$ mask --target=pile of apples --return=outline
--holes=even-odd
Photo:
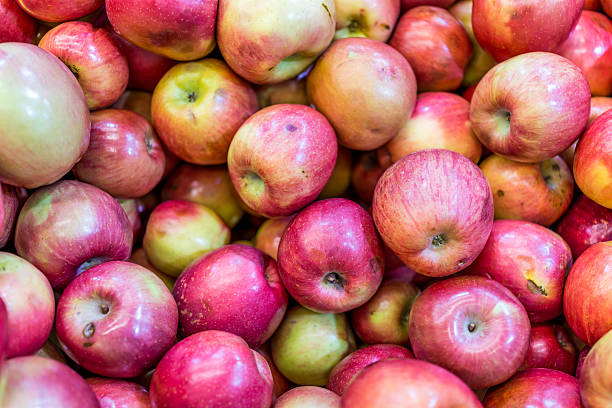
[[[69,0],[0,0],[0,408],[95,408],[612,408],[612,109],[612,0]]]

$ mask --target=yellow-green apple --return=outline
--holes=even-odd
[[[25,193],[27,198],[27,191],[24,189],[1,183],[0,184],[0,248],[4,247],[12,238],[17,217],[21,205],[25,199],[21,200],[21,195]]]
[[[274,408],[341,408],[340,401],[340,396],[333,392],[324,388],[313,386],[302,386],[291,389],[279,397],[274,405]]]
[[[143,240],[143,246],[148,259],[155,268],[168,275],[176,277],[193,261],[205,253],[223,246],[230,242],[230,231],[221,218],[210,208],[193,202],[180,200],[170,200],[162,203],[153,210],[148,221]]]
[[[534,368],[519,372],[506,383],[488,392],[483,402],[484,408],[545,407],[582,408],[578,379],[561,371],[543,368]]]
[[[236,73],[251,82],[258,84],[278,83],[295,77],[313,63],[317,58],[330,44],[334,36],[336,24],[334,0],[220,0],[217,32],[219,48],[225,60]]]
[[[112,106],[112,108],[132,111],[139,114],[152,124],[151,109],[152,93],[142,91],[126,90]]]
[[[194,164],[221,164],[226,162],[228,149],[234,135],[243,122],[258,110],[256,95],[251,85],[234,74],[223,61],[211,58],[198,61],[178,64],[166,73],[155,88],[151,104],[152,117],[155,128],[165,145],[181,159]]]
[[[385,278],[376,293],[368,302],[352,311],[352,326],[359,338],[366,344],[408,344],[409,340],[408,331],[408,321],[411,308],[414,301],[420,292],[416,286],[401,279],[391,278]]]
[[[336,28],[335,39],[354,37],[370,38],[378,41],[385,42],[390,38],[400,13],[400,0],[335,0],[336,18]]]
[[[512,292],[524,306],[532,322],[544,322],[555,318],[562,314],[562,296],[565,279],[572,266],[572,254],[569,246],[558,234],[540,225],[530,222],[514,220],[498,220],[493,223],[493,228],[486,245],[474,263],[466,270],[468,273],[491,278],[502,284]]]
[[[319,195],[318,199],[334,198],[343,196],[349,188],[351,182],[352,166],[352,155],[351,151],[342,147],[338,147],[338,154],[335,166],[327,183]]]
[[[169,2],[160,2],[156,0],[106,0],[105,4],[107,16],[115,31],[132,43],[144,49],[171,59],[182,61],[188,61],[202,58],[211,52],[215,46],[215,27],[217,15],[217,0],[177,0]]]
[[[329,381],[326,387],[330,390],[341,396],[343,395],[346,389],[363,369],[379,361],[392,358],[396,359],[403,358],[414,358],[413,354],[406,348],[398,345],[384,344],[377,344],[358,349],[346,357],[336,365],[330,374]]]
[[[556,231],[561,235],[571,248],[574,259],[577,259],[588,247],[599,242],[612,241],[612,210],[601,206],[594,202],[584,195],[580,195],[575,201],[556,226]]]
[[[296,104],[309,105],[308,98],[306,92],[306,76],[300,77],[301,75],[296,78],[287,80],[276,84],[261,85],[256,87],[256,92],[258,101],[261,108],[277,104]]]
[[[503,61],[520,54],[538,51],[553,51],[566,39],[577,22],[586,0],[567,0],[563,1],[549,0],[537,5],[530,0],[500,0],[492,2],[488,0],[474,0],[472,17],[474,33],[478,43],[498,61]],[[543,80],[543,87],[553,82]],[[521,87],[527,86],[524,82]]]
[[[185,337],[195,333],[207,330],[219,330],[235,334],[241,337],[253,348],[258,348],[271,337],[282,321],[288,302],[287,294],[282,284],[277,265],[273,259],[256,248],[245,245],[228,245],[206,254],[190,264],[178,278],[174,287],[173,294],[178,306],[180,315],[180,334]]]
[[[378,163],[376,152],[372,151],[373,152],[366,152],[361,154],[352,172],[351,181],[352,186],[360,200],[369,205],[372,201],[376,185],[384,170]]]
[[[414,108],[416,96],[416,81],[411,67],[401,54],[386,44],[366,38],[348,38],[335,41],[319,60],[307,78],[307,94],[312,102],[330,121],[337,133],[340,144],[350,149],[361,150],[371,150],[379,147],[395,136],[410,116]],[[355,78],[359,78],[359,86],[356,86]]]
[[[151,408],[152,406],[147,389],[138,384],[121,380],[96,377],[90,377],[85,380],[96,396],[101,408]]]
[[[285,217],[281,217],[269,219],[263,222],[258,229],[254,238],[254,246],[276,260],[278,253],[278,249],[281,238],[288,224],[293,218],[293,216],[289,216]]]
[[[563,303],[563,309],[566,320],[574,333],[583,341],[591,346],[612,328],[612,267],[612,242],[601,242],[593,245],[584,251],[575,262],[567,278],[564,290]]]
[[[65,180],[37,190],[28,198],[18,217],[15,235],[15,246],[19,255],[41,270],[55,289],[62,289],[76,276],[85,270],[97,264],[111,260],[124,260],[129,257],[132,245],[133,236],[132,227],[126,214],[120,204],[105,192],[91,185],[77,181]]]
[[[400,52],[408,61],[414,70],[419,91],[454,91],[462,84],[465,69],[473,54],[472,44],[466,30],[458,20],[445,9],[429,6],[421,6],[410,9],[401,16],[389,44]]]
[[[175,342],[178,326],[178,313],[177,306],[170,292],[163,282],[152,272],[138,265],[120,261],[110,261],[89,269],[74,279],[63,292],[57,306],[56,332],[62,348],[71,359],[84,368],[99,375],[117,378],[125,378],[138,376],[153,366]]]
[[[175,283],[175,278],[165,274],[156,268],[149,262],[145,252],[143,248],[136,248],[132,253],[130,257],[129,262],[137,264],[144,267],[159,277],[164,283],[168,288],[171,292],[173,290]]]
[[[564,327],[555,323],[546,323],[533,325],[532,324],[529,349],[527,355],[520,368],[520,370],[532,368],[547,368],[562,371],[571,375],[575,374],[578,354],[578,350],[572,341],[570,335]]]
[[[271,406],[273,395],[272,376],[268,364],[260,354],[249,348],[246,342],[236,335],[216,330],[210,330],[194,334],[179,342],[162,358],[155,371],[151,382],[150,395],[153,406],[161,408],[199,408],[204,404],[211,407],[253,408],[267,408]]]
[[[469,266],[485,246],[493,224],[493,198],[486,179],[478,167],[463,155],[443,149],[432,149],[413,153],[403,158],[384,172],[376,187],[373,203],[373,217],[377,228],[387,246],[411,269],[423,275],[438,277],[451,275]]]
[[[410,408],[414,407],[445,408],[455,407],[468,408],[482,408],[482,404],[472,390],[455,375],[443,368],[427,362],[413,359],[404,358],[402,359],[389,359],[378,362],[364,369],[349,386],[342,397],[341,408]]]
[[[77,179],[99,187],[114,196],[123,197],[139,197],[147,194],[154,188],[161,179],[165,166],[165,156],[163,148],[150,123],[142,116],[129,110],[105,109],[91,113],[91,126],[90,143],[88,149],[82,158],[73,168],[73,172]]]
[[[113,104],[121,95],[126,88],[129,76],[129,69],[127,60],[108,32],[103,28],[96,28],[91,23],[79,21],[72,21],[55,26],[43,36],[38,45],[51,53],[64,62],[77,79],[83,90],[90,110],[104,108]]]
[[[342,314],[322,314],[314,312],[299,306],[295,306],[288,310],[282,323],[271,339],[271,352],[274,363],[280,372],[288,379],[298,385],[308,385],[325,386],[328,381],[329,375],[334,366],[346,356],[355,350],[355,339],[346,316]]]
[[[588,121],[590,109],[590,88],[582,71],[568,59],[555,54],[544,52],[535,52],[517,56],[495,66],[487,73],[477,85],[471,103],[470,117],[474,131],[484,146],[496,154],[521,162],[540,162],[558,155],[569,147],[580,135]],[[534,95],[538,95],[536,99],[530,99]],[[546,26],[555,26],[549,22]]]
[[[181,164],[170,176],[165,183],[162,190],[162,200],[183,200],[190,201],[204,205],[214,210],[224,221],[229,228],[233,228],[240,220],[244,213],[238,201],[237,195],[226,167],[222,166],[199,166],[187,164]]]
[[[585,2],[584,9],[587,10],[591,10],[596,11],[601,10],[601,7],[600,0],[586,0]]]
[[[531,328],[528,315],[523,306],[510,290],[493,280],[478,276],[458,276],[435,283],[424,290],[415,300],[410,314],[409,329],[410,343],[416,358],[428,361],[441,366],[456,374],[473,389],[487,388],[504,382],[516,372],[523,362],[528,351]]]
[[[610,368],[612,365],[612,330],[599,339],[588,353],[581,368],[579,378],[582,401],[585,408],[604,408],[609,406],[612,402],[612,383],[610,373]]]
[[[25,11],[33,17],[44,22],[55,23],[78,19],[86,16],[101,8],[104,4],[104,0],[73,0],[69,1],[59,0],[16,0],[24,11]]]
[[[42,347],[49,335],[53,326],[53,321],[55,314],[55,302],[53,292],[47,279],[37,268],[22,258],[7,252],[0,252],[0,297],[5,305],[8,318],[8,345],[6,356],[11,357],[31,354]]]
[[[11,359],[6,361],[3,368],[3,389],[0,389],[0,405],[5,408],[44,407],[79,408],[100,408],[97,398],[83,378],[67,365],[54,360],[39,356],[25,356]]]
[[[472,22],[472,14],[473,0],[461,0],[452,6],[449,11],[464,27],[471,41],[473,49],[473,54],[465,70],[462,85],[467,87],[477,83],[496,62],[490,54],[484,51],[476,39],[473,31]]]
[[[20,8],[16,0],[0,0],[0,19],[2,22],[2,26],[0,26],[0,43],[7,42],[16,42],[33,43],[35,39],[37,30],[37,22]]]
[[[464,155],[475,163],[479,161],[482,150],[481,144],[473,133],[469,117],[470,103],[460,96],[445,92],[427,92],[418,94],[415,107],[411,117],[394,137],[383,147],[378,152],[379,161],[384,167],[388,167],[405,156],[416,151],[435,148],[451,150]]]
[[[89,110],[82,90],[78,82],[65,65],[50,53],[34,45],[22,43],[0,43],[0,98],[3,102],[0,106],[0,121],[3,125],[0,131],[0,141],[3,147],[0,151],[0,182],[30,188],[34,188],[55,182],[68,172],[84,153],[89,143],[89,133],[90,129]]]
[[[272,359],[269,341],[257,350],[264,358],[268,364],[271,371],[274,387],[273,385],[273,390],[275,397],[279,397],[291,388],[291,384],[280,372],[276,367]]]
[[[606,111],[593,121],[585,133],[581,136],[576,148],[573,165],[574,176],[577,184],[580,189],[585,195],[598,204],[612,209],[612,111]]]
[[[546,226],[550,226],[563,215],[571,203],[574,189],[574,184],[571,171],[561,157],[557,156],[539,163],[522,163],[514,161],[495,155],[491,155],[481,162],[480,167],[486,178],[493,193],[495,212],[495,219],[514,219],[533,222]]]
[[[414,7],[425,5],[434,6],[443,8],[447,8],[451,6],[456,0],[400,0],[401,6],[401,12],[403,13],[407,10]]]
[[[247,120],[239,129],[231,143],[228,155],[228,168],[233,183],[240,197],[251,210],[267,217],[274,217],[290,215],[313,201],[320,193],[329,179],[335,165],[337,156],[337,143],[334,129],[323,115],[310,107],[299,105],[280,104],[264,108]]]

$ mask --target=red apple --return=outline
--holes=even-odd
[[[357,150],[370,150],[378,148],[395,136],[409,118],[414,108],[416,96],[416,81],[410,64],[393,48],[381,42],[364,38],[348,38],[335,41],[318,61],[306,80],[307,94],[312,102],[329,120],[338,134],[339,143],[347,148]],[[359,86],[356,86],[355,78],[359,78]]]
[[[396,359],[403,358],[415,358],[409,350],[402,346],[386,344],[377,344],[362,348],[352,353],[346,357],[336,365],[330,374],[330,378],[326,387],[337,394],[342,396],[351,383],[363,369],[379,361],[392,358]]]
[[[579,379],[580,379],[584,365],[584,362],[590,350],[590,346],[585,346],[580,352],[578,355],[578,360],[576,366],[575,377]]]
[[[230,146],[228,156],[228,167],[232,181],[240,197],[250,209],[264,216],[273,217],[290,215],[311,202],[319,195],[329,178],[335,165],[337,154],[337,144],[334,130],[322,114],[309,107],[298,105],[281,104],[268,107],[258,112],[246,121],[235,135]]]
[[[64,291],[58,303],[56,325],[56,331],[62,347],[72,360],[93,373],[110,377],[125,378],[138,376],[153,366],[166,351],[174,344],[178,326],[178,313],[176,304],[170,292],[161,280],[151,272],[141,266],[127,262],[111,261],[94,267],[75,278]]]
[[[68,172],[86,151],[89,141],[89,112],[83,92],[77,81],[64,64],[51,54],[33,45],[21,43],[0,43],[0,66],[4,67],[0,76],[0,87],[5,102],[0,110],[0,142],[3,147],[0,151],[0,182],[30,188],[34,188],[55,182]]]
[[[319,201],[302,210],[287,226],[282,236],[278,250],[278,261],[280,277],[291,296],[303,306],[320,313],[341,313],[355,308],[367,302],[374,294],[380,285],[384,269],[384,256],[381,242],[370,216],[363,208],[350,200],[338,198]]]
[[[5,184],[0,183],[0,248],[4,247],[12,237],[13,234],[17,216],[21,204],[19,195],[21,189]]]
[[[352,152],[346,148],[340,147],[338,149],[338,154],[335,166],[325,186],[318,197],[320,199],[344,197],[351,183],[352,165]]]
[[[468,102],[472,102],[471,101],[477,85],[479,84],[477,83],[466,88],[462,94],[463,98],[465,98]],[[488,151],[489,150],[485,148],[483,148],[483,157],[485,156],[484,151]]]
[[[578,352],[576,347],[572,342],[569,334],[563,326],[556,324],[545,323],[532,326],[530,340],[530,345],[525,359],[520,369],[541,368],[545,368],[557,370],[565,372],[571,375],[575,374]]]
[[[586,0],[585,2],[584,9],[587,10],[592,10],[597,11],[601,9],[601,7],[600,0]]]
[[[2,368],[5,359],[8,353],[8,334],[9,326],[7,312],[6,307],[2,299],[0,297],[0,377],[2,374]],[[1,392],[0,394],[0,403],[1,401]]]
[[[401,6],[401,11],[402,13],[411,8],[418,6],[427,5],[439,7],[443,8],[447,8],[453,4],[457,0],[400,0]]]
[[[236,73],[251,82],[258,84],[278,83],[295,77],[313,63],[332,41],[336,25],[334,0],[296,0],[284,1],[264,0],[254,4],[251,0],[220,0],[217,30],[219,48],[226,62]]]
[[[498,61],[503,61],[520,54],[538,51],[552,51],[564,41],[565,41],[578,20],[586,0],[567,0],[560,2],[556,0],[546,0],[536,5],[529,0],[500,0],[493,2],[486,0],[474,0],[473,9],[473,22],[474,34],[480,45]],[[548,85],[550,81],[543,80],[542,86]],[[524,82],[522,86],[528,86]]]
[[[373,215],[375,223],[385,243],[410,269],[427,276],[447,276],[464,269],[473,262],[485,245],[493,224],[493,198],[485,177],[477,166],[464,156],[447,150],[436,149],[416,152],[403,158],[385,172],[377,184],[373,204]]]
[[[377,159],[376,152],[366,152],[361,154],[353,170],[351,181],[354,190],[362,201],[368,204],[372,202],[376,185],[379,179],[383,174],[385,169],[380,166]]]
[[[93,266],[109,260],[124,260],[128,258],[131,250],[133,234],[129,220],[123,208],[109,195],[96,187],[77,181],[61,181],[52,185],[37,190],[29,197],[19,215],[16,228],[15,243],[17,253],[42,271],[54,288],[60,289],[66,286],[76,275]]]
[[[270,219],[263,222],[259,228],[254,238],[254,246],[270,256],[276,260],[277,258],[279,244],[282,236],[288,224],[293,219],[292,215],[287,217],[282,217]]]
[[[376,363],[364,369],[346,390],[342,398],[341,408],[411,408],[415,407],[444,408],[458,407],[465,408],[483,408],[475,393],[456,376],[445,369],[427,362],[411,359],[388,359]]]
[[[400,13],[400,0],[335,0],[336,18],[336,32],[334,38],[336,39],[352,37],[362,37],[385,42],[390,38]]]
[[[609,332],[599,339],[587,354],[580,372],[579,378],[580,382],[580,391],[584,408],[602,408],[609,407],[612,402],[612,377],[610,374],[610,367],[612,367],[612,331]]]
[[[144,233],[139,206],[141,206],[138,199],[132,199],[116,198],[116,201],[119,203],[126,213],[128,217],[133,233],[133,244],[139,243],[141,240]]]
[[[178,343],[162,358],[153,375],[150,391],[151,400],[155,408],[194,408],[201,407],[203,403],[211,407],[254,408],[267,408],[271,406],[273,395],[272,377],[268,365],[262,356],[248,347],[245,341],[235,335],[220,331],[211,330],[195,334]]]
[[[85,94],[89,108],[93,110],[110,106],[118,99],[126,88],[129,76],[128,61],[113,40],[110,34],[104,28],[95,28],[90,22],[72,21],[60,25],[48,31],[40,41],[39,46],[57,56],[61,61],[65,63],[78,80]]]
[[[148,122],[152,124],[151,111],[151,107],[152,93],[148,92],[127,90],[121,96],[112,106],[112,108],[131,111],[137,113],[145,118]]]
[[[69,1],[59,0],[17,0],[22,9],[35,18],[46,22],[55,23],[78,19],[86,16],[101,8],[104,4],[104,0],[73,0]]]
[[[270,368],[274,384],[273,389],[275,397],[279,397],[280,396],[291,388],[291,384],[280,372],[276,367],[272,359],[269,342],[265,344],[257,350],[264,358],[268,364]]]
[[[612,267],[612,242],[594,244],[583,252],[575,262],[569,274],[565,285],[563,303],[564,314],[569,325],[575,334],[583,341],[591,346],[601,337],[612,328]]]
[[[202,58],[211,52],[215,46],[215,28],[217,13],[217,0],[177,0],[170,2],[160,2],[156,0],[106,0],[105,5],[108,18],[116,32],[134,44],[144,49],[171,59],[182,61],[187,61]]]
[[[340,397],[335,393],[324,388],[312,386],[303,386],[301,387],[297,387],[284,393],[274,404],[274,408],[341,408],[340,401]]]
[[[148,392],[143,386],[130,382],[119,380],[93,377],[86,380],[86,381],[96,396],[100,404],[100,408],[150,408],[152,407]]]
[[[552,158],[565,150],[576,140],[587,124],[590,108],[590,91],[588,83],[582,71],[569,60],[555,54],[539,52],[520,55],[495,66],[479,82],[472,99],[470,117],[475,134],[485,146],[494,153],[516,161],[533,163]],[[555,27],[548,22],[545,27]]]
[[[600,4],[605,13],[610,17],[611,15],[612,17],[612,0],[600,0]]]
[[[517,373],[513,378],[501,386],[487,393],[483,403],[485,408],[545,407],[572,408],[582,408],[578,381],[570,375],[556,370],[541,368],[534,368]]]
[[[33,43],[35,39],[37,30],[37,25],[36,21],[22,10],[19,6],[16,0],[0,0],[0,21],[2,21],[2,26],[0,26],[0,43],[7,42],[16,42]]]

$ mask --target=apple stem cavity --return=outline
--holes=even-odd
[[[511,114],[507,109],[502,109],[495,113],[495,120],[500,135],[506,135],[510,132],[511,118]]]
[[[254,172],[250,171],[243,177],[242,181],[245,190],[251,193],[256,196],[260,196],[264,193],[265,189],[265,184],[263,180],[259,175]]]
[[[331,272],[327,274],[326,274],[324,278],[324,282],[325,284],[333,287],[338,290],[343,290],[344,286],[346,282],[344,278],[337,273],[335,272]]]

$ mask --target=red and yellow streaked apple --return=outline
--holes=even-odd
[[[545,368],[557,370],[573,375],[576,371],[578,351],[571,339],[570,335],[564,327],[555,323],[545,323],[541,324],[532,325],[529,350],[520,370],[532,368]]]
[[[275,408],[340,408],[340,397],[335,393],[324,388],[313,386],[301,386],[289,390],[278,398],[274,405]]]
[[[101,8],[104,4],[104,0],[76,0],[67,2],[62,0],[16,0],[23,10],[24,10],[33,17],[44,22],[57,23],[71,20],[75,20],[88,15]]]
[[[359,37],[368,38],[383,42],[387,42],[392,33],[400,13],[400,0],[335,0],[336,18],[336,28],[335,39],[354,37]]]

